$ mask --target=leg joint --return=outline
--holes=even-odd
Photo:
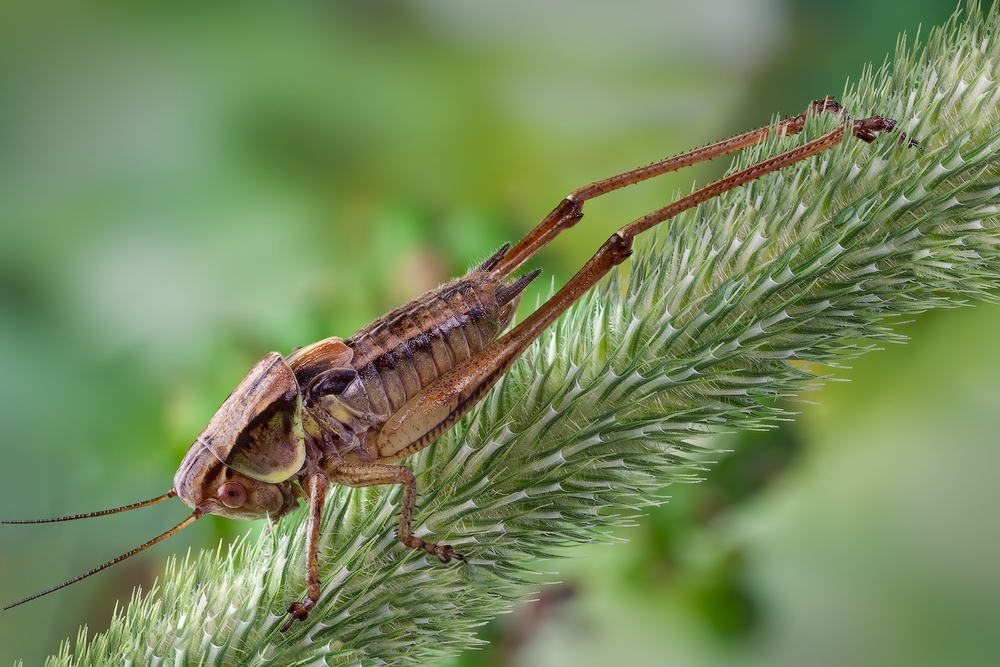
[[[561,228],[568,228],[573,226],[583,217],[582,202],[577,200],[574,196],[577,193],[572,193],[562,200],[553,213],[556,217],[557,221],[557,226]]]
[[[612,260],[614,265],[620,264],[632,254],[632,248],[633,242],[631,236],[620,231],[614,233],[605,243],[600,250],[599,254],[608,254]]]

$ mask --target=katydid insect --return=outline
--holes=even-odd
[[[610,270],[630,256],[635,236],[702,202],[839,144],[848,133],[868,143],[895,128],[896,122],[878,115],[854,121],[832,97],[812,103],[802,115],[596,182],[571,193],[517,244],[504,246],[474,270],[385,315],[346,339],[329,338],[284,355],[272,351],[254,366],[199,435],[181,463],[170,490],[157,498],[109,510],[51,519],[3,522],[19,524],[53,522],[100,516],[147,506],[177,496],[194,510],[189,517],[160,536],[72,580],[6,607],[12,608],[97,573],[169,537],[207,513],[242,519],[281,518],[306,499],[309,511],[306,553],[307,587],[305,599],[290,603],[283,631],[307,616],[321,595],[317,556],[322,510],[330,483],[356,487],[393,484],[404,486],[397,539],[409,548],[424,551],[443,562],[466,559],[449,545],[423,540],[410,530],[418,493],[412,470],[396,463],[430,445],[472,408],[548,326]],[[728,176],[625,225],[610,237],[565,286],[522,322],[503,334],[524,289],[541,270],[510,277],[537,251],[581,219],[585,201],[674,170],[758,144],[774,132],[785,136],[801,132],[809,116],[830,112],[841,121],[836,128],[815,139]],[[916,145],[902,134],[899,142]]]

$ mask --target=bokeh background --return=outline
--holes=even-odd
[[[941,24],[955,1],[659,0],[371,0],[263,2],[2,1],[0,7],[0,513],[5,518],[40,517],[107,508],[157,495],[169,489],[176,464],[219,403],[260,355],[352,331],[520,236],[568,191],[589,181],[795,113],[891,55],[898,35]],[[578,548],[571,559],[540,565],[562,582],[481,631],[493,644],[450,665],[1000,665],[1000,352],[1000,306],[927,313],[900,327],[914,342],[865,356],[797,409],[801,418],[767,435],[727,436],[703,483],[669,488],[673,501],[621,533],[629,544]],[[208,518],[153,550],[54,595],[0,614],[0,664],[37,664],[83,623],[98,632],[136,584],[148,589],[169,555],[224,543],[252,526]],[[188,511],[176,501],[138,512],[78,523],[0,527],[0,601],[6,604],[67,579],[175,525]],[[536,264],[562,282],[615,227],[726,168],[715,163],[588,205],[587,221],[540,254]]]

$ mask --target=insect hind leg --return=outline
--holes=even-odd
[[[396,453],[417,451],[436,439],[470,410],[514,363],[533,341],[575,302],[613,268],[630,256],[635,236],[701,203],[763,176],[827,150],[840,143],[848,130],[864,139],[872,132],[890,131],[896,123],[879,116],[846,123],[807,143],[757,163],[717,181],[627,224],[612,235],[570,280],[547,301],[506,334],[491,343],[477,354],[444,374],[413,397],[384,423],[376,437],[376,450]],[[528,241],[540,238],[533,232],[514,248],[511,253]],[[551,225],[540,233],[554,236]],[[502,261],[495,270],[501,271]]]
[[[776,125],[763,127],[635,169],[600,180],[569,193],[541,222],[499,259],[494,255],[484,265],[504,276],[509,275],[554,238],[563,230],[573,226],[583,217],[583,206],[586,201],[651,178],[743,149],[764,141],[774,130],[781,136],[797,134],[802,131],[808,118],[826,113],[835,116],[857,138],[867,142],[874,141],[879,133],[893,131],[897,122],[879,115],[854,121],[847,113],[845,108],[831,96],[811,103],[802,114],[781,120]],[[917,142],[901,134],[900,143],[916,146]]]

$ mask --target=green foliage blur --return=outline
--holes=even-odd
[[[398,304],[462,271],[526,231],[573,187],[798,112],[893,52],[897,33],[942,23],[955,7],[950,0],[822,3],[794,0],[472,2],[468,0],[366,0],[219,3],[0,1],[0,513],[3,518],[45,517],[113,507],[164,493],[189,443],[249,367],[264,354],[351,332]],[[766,434],[720,436],[702,483],[664,489],[673,499],[619,535],[630,543],[573,550],[574,559],[539,565],[564,583],[539,588],[538,599],[482,630],[490,646],[450,662],[455,665],[880,665],[1000,665],[1000,516],[994,481],[1000,471],[1000,358],[993,343],[1000,307],[929,313],[902,327],[913,343],[874,354],[832,374],[852,380],[808,394],[798,421]],[[208,517],[157,548],[58,593],[0,614],[0,663],[37,664],[84,623],[98,632],[136,584],[148,590],[169,554],[218,545],[255,526]],[[0,527],[0,602],[7,604],[66,580],[156,535],[188,514],[175,500],[138,512],[62,525]],[[588,205],[587,219],[532,262],[561,284],[617,226],[724,170],[717,163],[689,170]],[[549,281],[539,280],[523,306],[547,294]]]

